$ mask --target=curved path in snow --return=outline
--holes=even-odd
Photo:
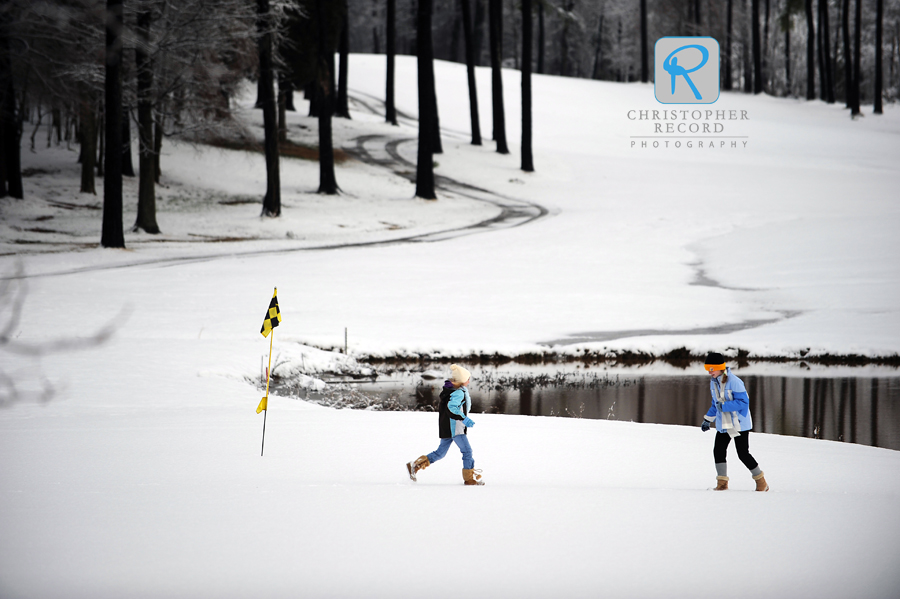
[[[33,274],[17,271],[13,274],[0,276],[0,281],[5,280],[35,278],[128,268],[138,266],[203,262],[238,256],[247,256],[390,245],[406,243],[435,242],[467,235],[520,226],[532,222],[550,214],[545,207],[535,203],[503,195],[441,175],[435,175],[435,185],[437,189],[496,206],[501,211],[497,216],[469,225],[389,239],[276,249],[217,252],[201,256],[179,256],[132,261],[114,264],[95,265]],[[372,134],[353,138],[351,146],[343,148],[361,162],[388,170],[393,174],[414,181],[415,164],[403,157],[399,150],[400,146],[416,142],[416,138],[408,137],[396,138],[384,135]],[[357,107],[375,114],[385,115],[383,111],[379,113],[371,104],[378,98],[362,99],[356,92],[352,97]],[[413,117],[398,112],[398,118],[413,124],[417,122]],[[444,130],[447,134],[459,136],[462,132]]]

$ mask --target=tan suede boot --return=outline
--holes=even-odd
[[[411,462],[407,463],[407,467],[411,480],[417,481],[416,473],[421,470],[423,470],[429,466],[430,464],[428,457],[423,455]]]
[[[728,484],[729,478],[726,476],[717,476],[717,485],[714,490],[717,491],[721,491],[728,490]]]
[[[769,491],[769,487],[764,477],[764,472],[760,472],[760,474],[752,477],[756,482],[756,491],[764,492]]]
[[[480,473],[480,470],[470,469],[463,469],[462,471],[465,485],[483,485],[485,484]]]

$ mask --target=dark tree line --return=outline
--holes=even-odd
[[[22,198],[19,154],[23,123],[37,115],[37,126],[49,115],[47,143],[78,143],[82,193],[96,193],[95,177],[103,177],[103,217],[101,227],[101,246],[124,247],[122,176],[136,176],[132,166],[131,128],[137,124],[139,169],[138,206],[133,229],[159,233],[155,208],[155,186],[161,174],[159,157],[164,136],[207,141],[220,136],[247,135],[243,126],[232,114],[230,103],[244,80],[256,72],[254,8],[242,0],[15,0],[0,3],[0,84],[2,88],[2,193]]]
[[[708,35],[720,40],[723,88],[844,103],[855,116],[870,101],[877,114],[900,94],[900,0],[387,0],[6,0],[0,4],[0,196],[23,197],[20,153],[24,122],[49,118],[48,140],[79,144],[82,193],[96,193],[96,177],[103,177],[102,245],[123,246],[122,177],[132,176],[131,129],[137,130],[139,192],[133,229],[157,234],[155,187],[161,175],[160,153],[166,136],[205,142],[251,136],[231,109],[244,81],[256,81],[264,122],[267,187],[261,201],[264,216],[280,215],[279,143],[286,143],[285,111],[293,109],[293,90],[302,90],[310,101],[310,113],[319,120],[320,193],[338,193],[331,135],[332,117],[349,118],[348,52],[374,52],[387,54],[386,121],[397,124],[394,102],[394,56],[398,53],[419,55],[420,172],[422,198],[433,194],[433,155],[442,151],[437,98],[434,87],[433,58],[465,63],[469,89],[472,144],[482,143],[474,70],[479,66],[491,68],[492,136],[498,153],[507,154],[502,69],[520,69],[522,112],[521,168],[534,169],[531,153],[531,72],[618,81],[651,81],[650,55],[653,41],[665,35]]]
[[[672,35],[709,35],[720,41],[723,89],[784,96],[820,98],[825,101],[851,100],[857,86],[854,65],[859,55],[858,83],[860,103],[880,103],[880,99],[895,101],[900,95],[900,0],[783,0],[535,0],[530,31],[535,41],[530,67],[537,73],[620,81],[653,80],[651,56],[655,39]],[[467,0],[470,21],[463,16],[460,0],[433,0],[433,52],[436,59],[466,63],[465,24],[471,24],[474,47],[471,51],[476,66],[492,66],[491,9],[496,10],[497,0]],[[351,52],[385,53],[388,0],[349,0]],[[499,52],[505,68],[522,68],[524,38],[522,0],[499,0],[502,22]],[[397,53],[415,55],[415,0],[391,0],[395,11],[393,36]],[[857,41],[856,14],[860,14]]]

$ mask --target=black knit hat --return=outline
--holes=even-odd
[[[706,357],[704,365],[705,369],[709,372],[716,370],[725,370],[726,366],[726,359],[721,353],[715,352],[711,352]]]

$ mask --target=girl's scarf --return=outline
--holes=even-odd
[[[741,433],[738,429],[739,421],[737,412],[726,412],[722,410],[722,406],[727,399],[724,385],[721,381],[721,377],[716,379],[717,384],[716,389],[718,398],[719,408],[722,413],[722,426],[732,439]]]

